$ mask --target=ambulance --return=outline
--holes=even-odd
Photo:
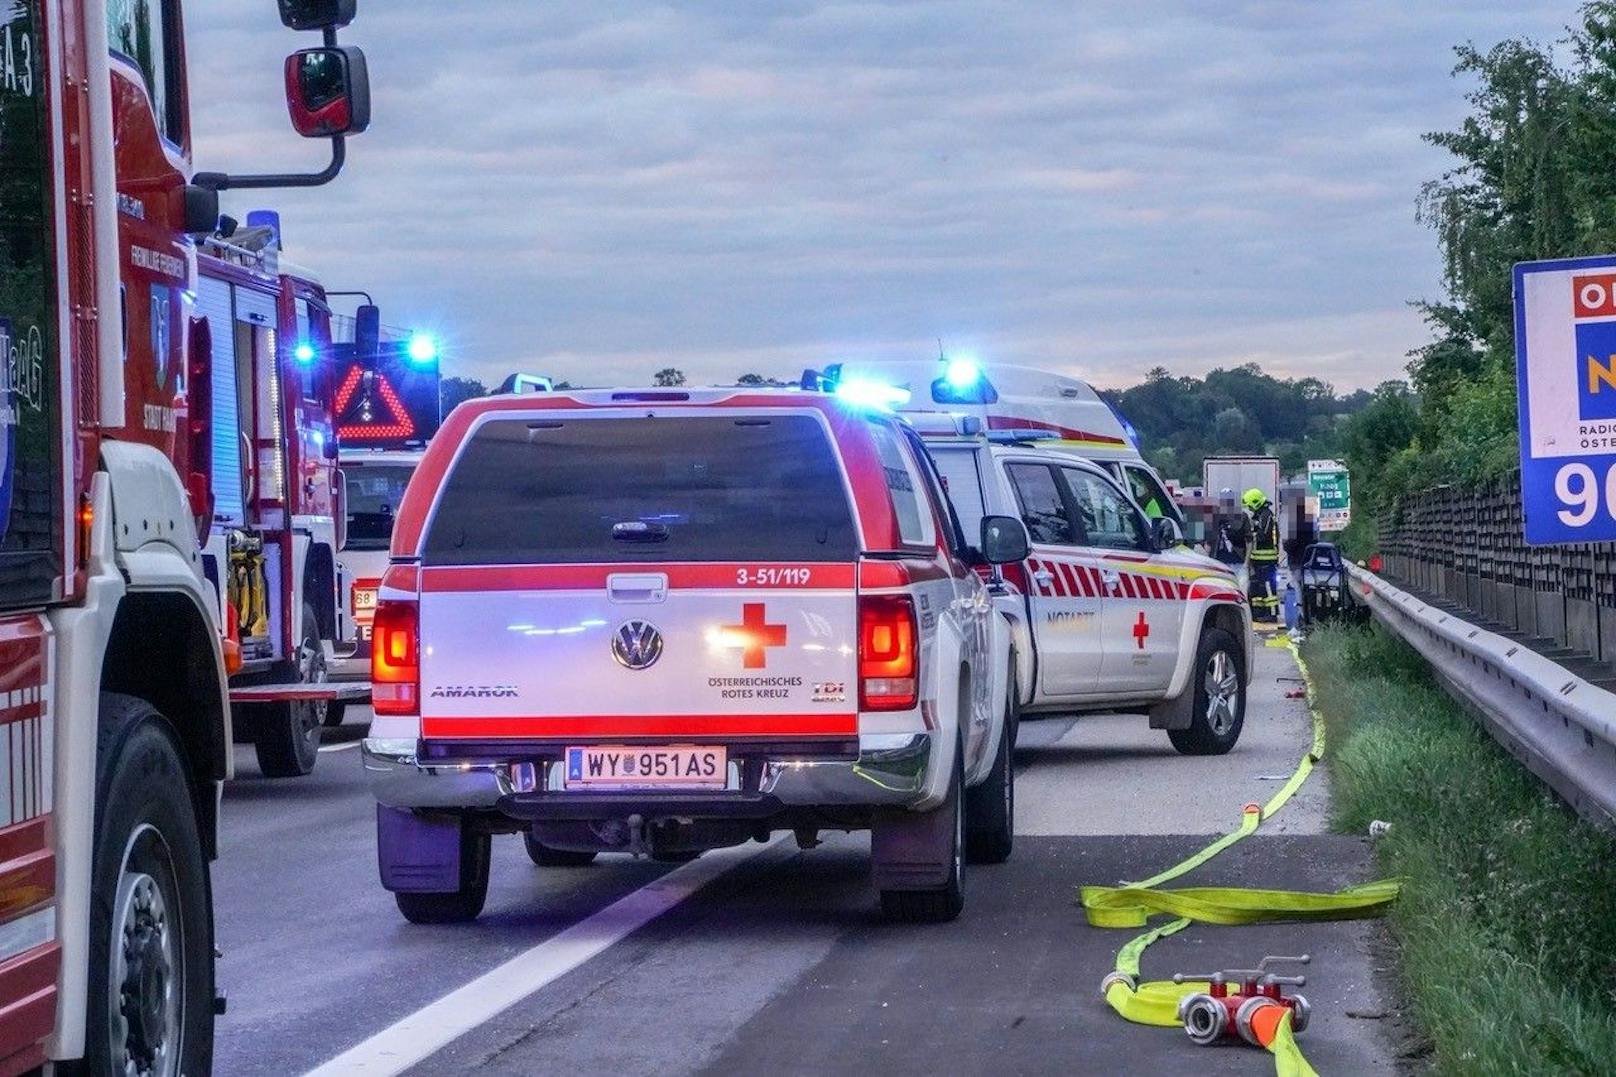
[[[1026,529],[1016,518],[979,515],[972,533],[963,533],[918,436],[900,418],[827,394],[764,389],[578,390],[489,397],[460,404],[428,447],[398,510],[372,628],[373,723],[361,751],[377,799],[380,878],[411,922],[469,921],[483,909],[493,835],[518,833],[539,866],[582,865],[609,851],[677,861],[789,830],[806,849],[825,831],[871,831],[873,880],[886,916],[901,921],[949,921],[960,913],[965,860],[1004,861],[1013,842],[1015,698],[1009,628],[980,569],[1027,557]]]
[[[1185,755],[1220,755],[1234,749],[1242,731],[1253,658],[1250,609],[1229,567],[1181,546],[1176,525],[1167,518],[1148,519],[1110,473],[1094,462],[1023,440],[1017,431],[984,431],[978,418],[933,414],[914,417],[964,529],[997,514],[1022,518],[1031,536],[1029,557],[996,569],[1004,585],[994,601],[1014,628],[1018,706],[1026,713],[1136,712],[1148,715],[1151,727],[1165,731],[1173,747]]]
[[[1023,435],[1048,450],[1072,454],[1096,462],[1126,487],[1131,499],[1150,516],[1173,519],[1182,535],[1190,536],[1191,525],[1161,476],[1140,454],[1136,432],[1088,383],[1080,379],[1030,367],[1007,364],[982,364],[964,358],[944,359],[845,362],[827,371],[840,381],[890,386],[907,396],[893,405],[903,415],[935,414],[973,416],[981,420],[986,430]]]

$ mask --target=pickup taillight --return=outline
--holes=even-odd
[[[858,651],[860,707],[864,710],[911,710],[918,702],[918,634],[913,599],[905,595],[866,595],[859,599],[859,646]]]
[[[372,632],[371,671],[373,712],[379,715],[410,716],[419,712],[419,612],[416,602],[379,601],[375,608]]]

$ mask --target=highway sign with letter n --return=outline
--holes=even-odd
[[[1513,270],[1522,481],[1526,543],[1540,545],[1616,540],[1616,255],[1517,264]]]

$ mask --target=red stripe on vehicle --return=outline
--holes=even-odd
[[[1030,418],[989,415],[987,419],[988,428],[992,430],[1034,430],[1057,433],[1064,439],[1096,442],[1107,444],[1122,445],[1126,444],[1124,440],[1110,435],[1098,434]]]
[[[948,578],[949,574],[945,567],[935,562],[915,560],[884,561],[872,560],[860,561],[858,568],[858,584],[861,589],[884,588],[902,588],[914,583],[926,582]],[[828,568],[841,568],[847,566],[814,566]],[[790,585],[780,585],[789,590]]]
[[[439,566],[421,570],[421,586],[423,593],[452,593],[542,590],[602,590],[613,575],[666,575],[669,587],[677,589],[714,589],[851,590],[854,583],[854,566],[846,564],[753,563],[603,564],[510,566]]]
[[[414,565],[392,565],[385,572],[380,585],[383,591],[395,591],[413,597],[419,592],[420,569]],[[384,597],[379,593],[378,598]]]
[[[545,739],[684,738],[757,738],[850,737],[858,735],[857,713],[836,714],[720,715],[603,715],[500,717],[427,717],[422,720],[423,739]]]
[[[1231,590],[1222,586],[1203,582],[1197,582],[1192,586],[1189,598],[1193,600],[1208,600],[1244,602],[1245,596],[1236,591]]]

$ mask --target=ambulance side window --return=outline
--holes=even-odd
[[[1031,541],[1040,544],[1073,546],[1081,544],[1064,496],[1050,467],[1040,464],[1010,464],[1007,469],[1020,509],[1022,518],[1027,527]]]
[[[149,96],[158,132],[171,141],[179,141],[181,124],[179,90],[178,51],[175,45],[174,32],[177,28],[173,0],[107,0],[106,13],[110,48],[113,53],[131,62],[140,72]]]

